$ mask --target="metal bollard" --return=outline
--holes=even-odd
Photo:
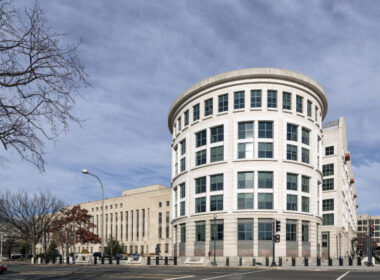
[[[317,257],[317,266],[321,266],[321,258],[319,257]]]
[[[45,264],[48,264],[49,263],[49,259],[46,255],[45,260]]]
[[[52,263],[55,264],[56,262],[56,256],[53,256],[52,259]]]
[[[110,255],[109,260],[109,264],[112,264],[112,257]]]
[[[256,266],[256,259],[254,257],[252,260],[252,266]]]
[[[353,264],[353,258],[351,255],[349,258],[349,266],[352,266]]]
[[[307,266],[308,266],[308,259],[306,256],[304,259],[304,265]]]
[[[104,256],[102,256],[101,260],[101,264],[104,264]]]
[[[168,265],[168,258],[169,257],[165,256],[165,265]]]
[[[116,259],[116,264],[119,265],[120,263],[120,258],[118,256]]]
[[[343,258],[341,257],[339,257],[339,266],[343,266]]]
[[[69,264],[69,261],[70,259],[68,255],[66,258],[66,264]]]
[[[279,257],[279,263],[278,261],[280,267],[281,265],[282,267],[282,257]]]
[[[329,256],[328,261],[328,265],[331,266],[332,266],[332,260]]]
[[[266,266],[269,266],[269,257],[267,255],[266,259],[265,263],[266,261]]]
[[[226,257],[226,266],[229,266],[229,257]]]
[[[156,256],[156,265],[159,265],[159,258],[160,257]]]
[[[296,266],[296,260],[294,256],[292,258],[292,266]]]
[[[361,257],[359,257],[361,256],[357,257],[357,265],[360,266],[361,266]]]
[[[175,256],[173,261],[175,266],[176,264],[177,266],[177,257]]]
[[[97,256],[95,256],[94,259],[94,265],[98,264],[97,263]]]
[[[62,264],[63,262],[63,258],[61,254],[59,257],[59,263]]]
[[[147,265],[151,265],[151,258],[149,255],[147,258]]]
[[[242,257],[240,257],[239,260],[239,266],[242,266]]]

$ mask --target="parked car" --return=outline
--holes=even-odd
[[[139,260],[140,255],[136,253],[135,254],[131,254],[130,257],[132,260]]]
[[[7,267],[5,263],[0,263],[0,274],[1,274],[6,271],[7,271]]]
[[[121,260],[126,260],[127,259],[124,255],[120,254],[118,254],[114,255],[115,260],[116,259],[119,258]]]
[[[18,253],[15,253],[11,254],[11,256],[9,260],[12,261],[19,260],[23,260],[23,258],[22,254]]]
[[[93,257],[101,258],[101,254],[103,253],[100,252],[94,252],[93,255]],[[104,257],[107,258],[109,257],[109,255],[105,253],[104,252]]]

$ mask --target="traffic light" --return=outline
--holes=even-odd
[[[275,232],[279,232],[281,229],[281,222],[276,220],[275,227]]]
[[[281,235],[277,234],[275,236],[275,241],[276,243],[280,242],[280,236]]]
[[[374,224],[370,225],[370,235],[371,237],[374,236],[374,225],[372,225]]]

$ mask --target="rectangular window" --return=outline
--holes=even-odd
[[[180,171],[182,172],[186,170],[186,158],[182,158],[180,161]]]
[[[196,224],[196,242],[204,242],[205,240],[206,229],[206,225],[204,221],[194,223]]]
[[[212,147],[210,150],[210,162],[224,161],[224,146],[219,146],[217,147]]]
[[[334,225],[334,214],[324,214],[322,215],[323,217],[323,225]]]
[[[253,172],[238,172],[238,189],[253,189]]]
[[[292,141],[298,141],[298,136],[297,129],[298,131],[298,126],[290,124],[287,124],[287,140]]]
[[[261,158],[273,158],[273,143],[262,143],[260,142],[258,146],[258,157]]]
[[[224,186],[223,178],[223,174],[217,174],[219,175],[214,175],[210,176],[210,191],[216,191],[223,190],[223,184]]]
[[[283,92],[283,109],[290,110],[291,110],[291,93],[285,92]]]
[[[334,164],[326,164],[328,165],[323,165],[322,172],[323,170],[323,176],[329,176],[334,175]]]
[[[181,243],[185,243],[186,241],[186,224],[181,224],[180,227],[180,241]]]
[[[334,190],[334,179],[332,178],[328,179],[323,179],[322,189],[323,191]]]
[[[302,192],[307,192],[308,194],[309,190],[310,182],[310,178],[305,176],[302,176]]]
[[[273,172],[260,171],[259,173],[258,171],[258,188],[262,188],[271,189],[273,188]]]
[[[267,93],[267,107],[270,108],[277,108],[277,91],[272,90],[268,90]]]
[[[262,106],[262,97],[261,90],[251,90],[251,108],[258,108]]]
[[[298,157],[297,150],[297,146],[291,145],[287,145],[287,159],[289,160],[293,160],[297,161]]]
[[[186,187],[184,182],[183,184],[181,184],[179,185],[180,189],[180,198],[184,198],[186,195]]]
[[[297,226],[296,222],[291,221],[287,221],[286,226],[286,240],[289,241],[296,241],[297,231]]]
[[[296,111],[300,113],[303,113],[303,97],[297,95],[296,98]]]
[[[219,211],[223,210],[223,195],[217,195],[213,196],[210,196],[210,211]]]
[[[195,121],[199,120],[200,114],[200,108],[199,104],[197,104],[193,106],[193,121]]]
[[[253,240],[253,219],[238,219],[238,230],[237,228],[238,234],[238,240],[246,240],[250,241]]]
[[[170,215],[168,210],[166,213],[166,238],[167,238],[171,237],[169,235],[170,219]],[[144,214],[145,216],[145,212],[144,210]],[[145,227],[144,225],[144,229],[145,231]],[[145,220],[144,223],[145,225]]]
[[[303,222],[302,225],[302,241],[307,242],[309,241],[309,227],[308,223]]]
[[[253,122],[242,122],[238,123],[238,139],[244,139],[253,138]]]
[[[273,194],[271,193],[258,193],[258,209],[273,209]]]
[[[327,156],[335,154],[334,153],[334,146],[328,146],[330,147],[326,147],[325,150],[325,155]]]
[[[307,103],[307,115],[308,117],[312,117],[312,102],[308,100]]]
[[[197,194],[206,192],[206,177],[202,177],[195,179],[195,186],[196,184],[195,193]]]
[[[211,131],[211,139],[210,137],[211,143],[213,143],[223,141],[224,141],[224,126],[222,125],[220,126],[214,127],[210,129]]]
[[[234,92],[234,109],[244,109],[245,107],[245,93],[244,91]]]
[[[205,101],[204,103],[205,107],[204,105],[205,110],[204,115],[207,116],[212,115],[213,113],[213,99],[211,98],[206,100]]]
[[[297,190],[298,182],[298,176],[297,174],[287,173],[287,189],[290,190],[295,190],[295,191]]]
[[[304,148],[302,148],[302,162],[309,164],[310,163],[310,159],[309,150]]]
[[[273,138],[273,122],[265,121],[259,121],[258,136],[260,138],[269,138],[269,139]]]
[[[322,211],[333,211],[334,209],[334,199],[326,199],[322,201]]]
[[[259,219],[258,222],[258,240],[272,240],[272,220],[270,219]]]
[[[197,213],[206,212],[206,197],[199,197],[201,198],[196,198],[195,201],[195,212]]]
[[[297,211],[297,195],[293,195],[287,194],[287,210],[296,211]]]
[[[158,214],[158,226],[159,224],[158,231],[158,235],[161,240],[162,236],[162,214],[160,211]],[[133,229],[133,225],[132,223],[132,227]],[[133,237],[133,234],[132,235]]]
[[[198,147],[206,145],[207,141],[207,134],[206,130],[203,130],[197,133],[196,134],[196,147]]]
[[[188,110],[184,112],[184,126],[187,126],[189,123],[189,110]]]
[[[223,94],[225,95],[220,95],[218,98],[218,111],[219,113],[222,112],[228,111],[228,94]]]
[[[253,158],[253,143],[239,143],[238,146],[238,158],[240,159],[249,158]]]
[[[180,142],[181,148],[181,155],[184,155],[186,152],[186,139],[185,139]]]
[[[179,116],[178,121],[178,130],[180,131],[182,128],[181,116],[180,118]]]
[[[196,166],[197,166],[201,165],[206,164],[206,159],[207,157],[206,150],[202,150],[197,152],[196,153]]]
[[[238,209],[253,209],[253,193],[238,193],[237,199],[238,197],[237,206],[238,204]]]
[[[210,241],[223,241],[224,237],[224,225],[223,220],[217,220],[215,221],[211,220]]]
[[[318,119],[318,108],[319,107],[315,106],[315,119],[316,123]]]
[[[309,212],[309,197],[306,197],[302,196],[301,203],[301,208],[303,212]]]
[[[302,128],[302,143],[308,145],[309,145],[310,139],[309,141],[310,137],[310,131],[308,129]]]
[[[185,202],[186,201],[182,201],[181,203],[180,201],[180,216],[182,216],[186,215]]]

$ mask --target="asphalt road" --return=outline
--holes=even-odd
[[[205,280],[217,279],[224,280],[243,280],[247,279],[262,280],[276,279],[287,280],[307,279],[308,280],[318,279],[345,280],[351,280],[358,279],[363,280],[367,279],[380,280],[380,271],[351,271],[339,270],[321,271],[316,269],[302,270],[278,269],[246,268],[181,267],[165,266],[154,267],[140,266],[117,266],[99,265],[95,266],[69,265],[40,265],[8,264],[8,272],[0,275],[0,279],[24,280],[29,279],[37,280],[54,279],[76,280],[81,279],[102,279],[106,280],[113,279],[164,280],[175,280],[179,279],[198,280],[202,279]]]

